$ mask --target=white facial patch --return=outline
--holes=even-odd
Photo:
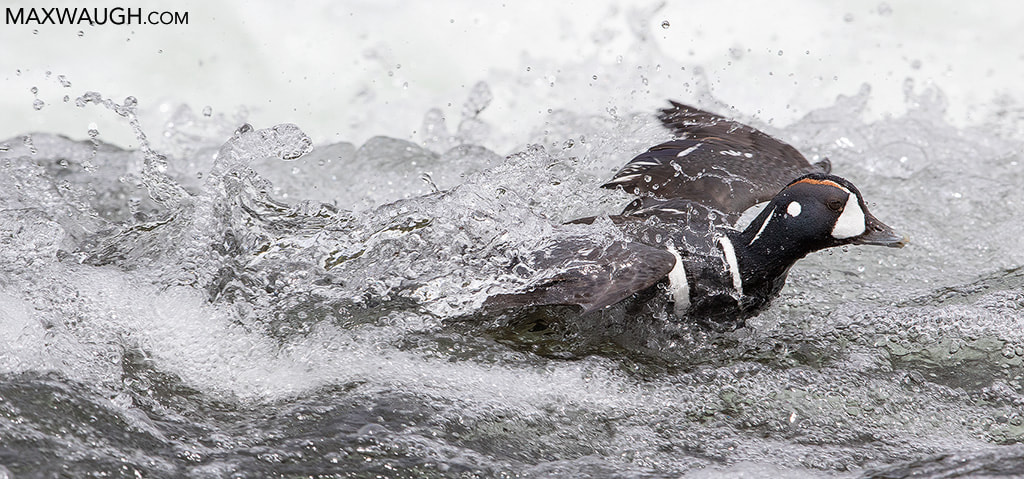
[[[799,216],[802,210],[802,206],[798,201],[793,201],[788,205],[787,210],[787,214],[793,217]]]
[[[866,218],[855,194],[849,192],[846,204],[842,213],[837,220],[834,226],[831,234],[833,238],[840,239],[846,239],[861,235],[866,231]]]
[[[682,258],[677,249],[670,243],[667,250],[674,256],[676,261],[675,265],[668,275],[669,279],[670,292],[674,302],[674,313],[678,316],[683,316],[690,307],[690,295],[689,286]]]

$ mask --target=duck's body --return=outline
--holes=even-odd
[[[870,214],[860,193],[849,181],[830,174],[828,161],[812,165],[792,147],[750,127],[675,102],[672,109],[662,111],[661,120],[683,138],[655,146],[628,163],[605,187],[622,189],[641,196],[618,215],[609,217],[631,241],[600,245],[587,238],[569,239],[522,260],[519,266],[529,271],[559,271],[521,291],[490,297],[488,304],[502,308],[553,305],[578,305],[585,314],[630,299],[644,301],[664,292],[676,316],[731,329],[765,308],[782,289],[792,264],[812,251],[849,244],[868,244],[901,247],[906,241]],[[733,227],[744,210],[762,201],[769,201],[759,215],[742,231]],[[595,218],[582,218],[574,223],[590,223]]]

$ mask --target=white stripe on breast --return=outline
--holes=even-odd
[[[721,247],[722,248],[727,268],[731,274],[733,287],[739,296],[742,296],[743,292],[742,281],[734,248],[732,242],[725,236],[720,236],[717,240]]]
[[[676,261],[675,265],[668,275],[670,283],[670,292],[674,301],[674,311],[677,316],[683,316],[690,306],[690,290],[682,258],[678,251],[670,242],[668,245],[668,251],[674,256]]]

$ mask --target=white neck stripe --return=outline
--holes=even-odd
[[[748,244],[748,246],[752,245],[760,236],[766,228],[768,224],[774,215],[774,210],[772,210],[765,219],[756,234]]]
[[[739,296],[743,295],[742,280],[734,248],[732,242],[725,236],[719,236],[718,242],[722,248],[727,268],[731,274],[733,286]]]

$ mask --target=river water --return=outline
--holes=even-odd
[[[713,70],[673,59],[644,29],[623,33],[645,67],[594,57],[556,67],[532,57],[511,71],[468,84],[452,105],[351,112],[368,120],[348,140],[307,134],[303,126],[218,111],[68,89],[69,99],[42,112],[87,111],[129,134],[128,148],[115,145],[97,131],[67,139],[55,130],[11,132],[0,153],[0,477],[936,477],[1024,477],[1024,157],[1024,108],[1011,93],[960,116],[962,91],[900,79],[898,108],[880,112],[876,102],[893,80],[866,81],[817,106],[795,106],[774,122],[770,113],[735,110]],[[905,249],[858,247],[814,254],[797,264],[780,299],[740,330],[720,334],[660,317],[601,329],[568,328],[562,334],[530,331],[480,310],[484,297],[523,284],[507,270],[512,259],[567,234],[608,242],[618,236],[611,224],[562,225],[577,217],[618,212],[629,197],[597,187],[635,154],[668,137],[653,115],[655,97],[687,100],[751,123],[797,146],[813,161],[827,156],[836,172],[857,184],[878,218],[911,238]],[[512,106],[550,89],[579,96],[517,117]],[[668,31],[681,24],[656,8],[624,15]],[[414,132],[372,131],[393,115],[414,116]],[[757,62],[738,49],[729,60]],[[600,100],[631,95],[637,103]]]

